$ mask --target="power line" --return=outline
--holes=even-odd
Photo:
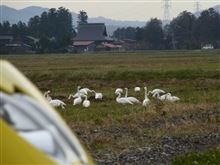
[[[164,7],[163,5],[164,10],[163,21],[168,22],[170,21],[170,12],[171,4],[171,0],[164,0]]]
[[[199,13],[200,11],[201,5],[199,1],[196,1],[195,6],[195,13]]]

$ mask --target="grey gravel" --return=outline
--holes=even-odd
[[[177,137],[165,136],[161,137],[161,143],[158,145],[151,145],[139,148],[130,148],[128,149],[124,152],[119,155],[114,155],[113,153],[109,153],[107,157],[107,155],[103,153],[98,153],[100,154],[95,156],[97,157],[103,157],[103,159],[96,159],[97,163],[100,164],[110,165],[115,164],[120,164],[149,165],[163,165],[170,164],[173,159],[178,155],[181,155],[188,152],[193,151],[199,151],[206,150],[213,147],[220,145],[220,133],[210,133],[212,134],[204,135],[194,135]]]

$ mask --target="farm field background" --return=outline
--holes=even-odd
[[[69,126],[76,134],[87,149],[99,164],[112,164],[116,163],[123,164],[127,163],[138,164],[166,164],[171,162],[177,156],[190,152],[220,148],[220,50],[214,51],[167,51],[161,52],[157,51],[138,53],[109,53],[69,55],[60,54],[48,55],[7,55],[1,56],[1,59],[7,59],[23,72],[43,92],[50,89],[52,98],[58,98],[64,101],[67,105],[65,110],[57,109],[66,121]],[[140,105],[125,106],[116,104],[114,90],[119,87],[129,87],[129,95],[135,96],[142,101],[144,98],[144,89],[139,93],[134,93],[133,89],[136,85],[142,87],[147,86],[149,91],[157,87],[181,98],[181,102],[173,103],[161,102],[153,98],[149,107],[145,108]],[[86,109],[81,106],[72,106],[72,100],[67,99],[70,93],[75,93],[78,85],[89,88],[104,94],[104,101],[95,101],[94,96],[90,94],[91,107]]]

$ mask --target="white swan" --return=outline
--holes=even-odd
[[[156,97],[161,101],[165,101],[167,98],[167,94],[162,95],[160,96],[157,92],[157,96]]]
[[[84,107],[88,108],[91,104],[89,100],[88,100],[86,95],[84,102],[83,100],[83,105],[82,103],[83,107]]]
[[[49,96],[50,90],[49,90],[47,91],[42,95],[49,101],[51,101],[53,99]]]
[[[76,96],[75,95],[76,95],[80,93],[81,94],[87,95],[89,94],[87,93],[92,91],[88,88],[84,88],[80,89],[82,87],[80,86],[77,87],[77,92],[75,94],[74,97],[78,97]]]
[[[58,99],[54,99],[50,101],[49,100],[49,104],[50,104],[54,107],[62,107],[60,108],[65,109],[64,105],[65,107],[66,104],[62,101]]]
[[[135,87],[134,90],[136,92],[140,92],[141,90],[141,88],[139,87]]]
[[[85,97],[86,95],[81,93],[77,93],[73,95],[71,94],[69,95],[68,100],[72,98],[70,97],[75,98],[76,98],[80,96],[81,97]]]
[[[123,89],[122,88],[118,88],[115,90],[115,94],[118,93],[123,93]]]
[[[101,93],[96,93],[96,91],[94,90],[91,91],[95,93],[95,99],[98,100],[102,100],[103,98],[103,94]]]
[[[156,94],[156,97],[161,101],[166,101],[175,102],[180,100],[180,98],[176,96],[172,96],[171,93],[166,93],[168,94],[165,94],[161,96],[158,94]]]
[[[159,93],[159,95],[167,92],[163,91],[165,90],[159,89],[155,89],[151,91],[149,91],[150,95],[151,93],[153,97],[156,97]]]
[[[43,94],[46,99],[48,100],[49,104],[56,108],[57,107],[62,107],[60,108],[65,109],[64,105],[65,107],[66,104],[62,101],[58,99],[51,99],[53,98],[49,96],[50,90],[49,90]]]
[[[88,92],[92,92],[89,88],[85,88],[79,89],[82,87],[78,86],[78,92],[83,94],[88,95]]]
[[[68,100],[72,98],[70,97],[74,98],[74,95],[71,94],[68,96]]]
[[[76,105],[81,104],[82,100],[81,96],[78,96],[78,97],[74,99],[73,103],[74,107]]]
[[[142,103],[143,106],[147,107],[150,103],[150,99],[148,98],[147,87],[144,87],[145,94],[145,98]]]
[[[43,96],[46,97],[50,92],[50,90],[49,90],[45,92],[44,92]]]
[[[133,103],[137,103],[140,104],[141,102],[137,99],[134,97],[130,97],[126,96],[128,95],[128,88],[125,88],[126,93],[125,94],[125,98],[126,98]]]
[[[130,104],[133,105],[133,103],[131,101],[124,97],[121,97],[121,93],[120,92],[116,92],[117,96],[118,95],[116,99],[116,102],[120,104],[124,104],[122,105],[126,104]]]
[[[78,86],[77,88],[77,92],[73,95],[74,94],[70,94],[68,98],[69,100],[72,96],[72,98],[78,98],[79,96],[82,97],[89,94],[87,93],[89,92],[93,92],[88,88],[79,89],[82,87]]]
[[[167,94],[164,94],[160,96],[160,94],[158,93],[156,93],[152,96],[155,97],[161,101],[165,101],[167,98]]]
[[[167,93],[166,96],[167,94],[166,99],[166,100],[171,102],[175,102],[180,100],[180,98],[176,96],[172,96],[171,93]]]

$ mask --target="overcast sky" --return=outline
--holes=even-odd
[[[19,9],[29,6],[38,6],[50,8],[54,7],[55,8],[62,6],[67,8],[71,11],[77,12],[80,10],[85,10],[89,17],[94,17],[101,16],[114,19],[121,20],[136,20],[145,21],[152,17],[163,18],[163,5],[162,0],[0,0],[2,5],[6,5],[14,8]],[[182,11],[187,10],[193,12],[195,11],[195,6],[196,0],[172,0],[172,7],[170,11],[171,18],[176,16]],[[200,0],[200,9],[206,9],[215,5],[220,4],[220,0]]]

